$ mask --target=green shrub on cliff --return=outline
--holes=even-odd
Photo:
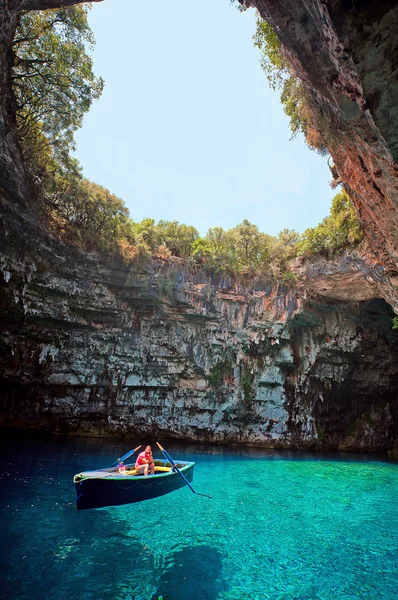
[[[173,221],[161,220],[156,224],[154,219],[146,218],[140,222],[133,225],[134,233],[137,240],[142,239],[147,245],[151,252],[167,257],[172,255],[183,258],[189,258],[193,252],[193,245],[199,238],[199,234],[195,227]]]
[[[212,367],[208,376],[208,380],[209,384],[215,391],[217,395],[219,395],[223,387],[233,383],[234,379],[234,369],[233,364],[231,359],[226,358],[217,363]]]
[[[285,58],[280,40],[271,25],[258,15],[256,25],[256,31],[253,37],[254,45],[259,49],[261,54],[260,63],[272,88],[281,92],[280,98],[284,111],[289,118],[289,124],[293,137],[302,132],[308,146],[312,149],[322,154],[327,153],[324,137],[321,132],[320,116],[309,94],[298,77],[294,73],[290,62]]]
[[[271,237],[259,231],[258,227],[246,220],[229,230],[218,227],[210,228],[205,237],[196,239],[192,247],[192,256],[201,265],[211,272],[218,273],[227,273],[233,275],[253,275],[261,271],[268,262],[269,254],[269,246]]]
[[[267,261],[269,256],[269,236],[259,231],[257,226],[244,219],[245,220],[230,231],[235,239],[238,270],[241,273],[258,272]]]
[[[289,64],[285,58],[281,51],[281,44],[275,31],[269,23],[265,21],[258,14],[256,22],[256,31],[253,37],[254,44],[261,52],[260,64],[265,73],[271,88],[275,90],[283,88],[285,82],[290,79]]]
[[[203,268],[215,273],[227,273],[231,275],[246,276],[266,275],[280,280],[287,269],[287,262],[296,256],[297,243],[300,237],[298,233],[293,230],[284,229],[278,236],[270,236],[259,231],[258,227],[246,220],[229,230],[224,230],[220,228],[210,228],[204,238],[198,238],[193,245],[192,255]],[[294,280],[288,275],[285,281],[290,282]]]
[[[288,262],[297,255],[297,245],[300,239],[300,235],[294,230],[284,229],[279,233],[277,237],[273,236],[269,238],[269,271],[276,280],[280,280],[286,283],[294,283],[295,279],[288,271]]]
[[[47,209],[52,217],[53,226],[63,239],[74,242],[87,249],[107,250],[112,252],[116,251],[121,243],[134,243],[133,226],[127,209],[122,200],[101,186],[79,176],[72,179],[69,172],[64,181],[58,173],[55,182],[54,193],[49,201]]]
[[[237,272],[238,268],[238,263],[235,239],[234,233],[230,230],[225,230],[220,227],[215,227],[209,229],[205,237],[196,240],[193,246],[193,257],[206,269],[210,272],[217,273],[228,273],[232,274]]]
[[[189,226],[173,221],[161,220],[158,224],[160,239],[160,243],[166,246],[174,256],[185,258],[188,258],[192,252],[192,245],[199,237],[199,233],[193,226]]]
[[[146,218],[140,222],[133,225],[135,240],[144,243],[148,247],[149,251],[154,252],[161,244],[161,240],[159,228],[156,224],[154,219]]]
[[[297,248],[298,255],[304,255],[308,256],[317,253],[322,253],[329,257],[334,255],[337,252],[356,245],[363,239],[364,232],[351,200],[344,189],[333,198],[330,214],[316,227],[307,229],[298,243]]]
[[[250,409],[252,405],[255,396],[254,383],[255,376],[249,364],[245,364],[241,368],[240,378],[240,382],[243,393],[243,402],[246,409]]]

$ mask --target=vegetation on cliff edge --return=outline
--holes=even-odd
[[[280,98],[284,111],[289,118],[290,129],[294,138],[299,132],[303,133],[305,141],[310,148],[323,155],[327,154],[326,139],[321,116],[309,93],[294,72],[291,64],[287,59],[280,41],[272,26],[257,14],[256,31],[253,37],[254,45],[259,49],[261,54],[260,63],[272,89],[280,91]]]
[[[123,201],[103,187],[84,178],[78,161],[71,155],[74,147],[74,134],[92,103],[102,94],[103,80],[94,75],[92,60],[89,53],[95,41],[87,20],[87,5],[67,8],[23,13],[13,46],[13,84],[19,140],[33,197],[56,235],[83,248],[120,254],[126,261],[154,256],[166,259],[172,256],[183,258],[194,268],[205,268],[208,272],[244,276],[265,275],[286,283],[295,283],[295,275],[289,269],[288,262],[298,255],[321,253],[331,256],[338,251],[356,244],[362,239],[362,230],[348,195],[344,190],[334,197],[330,214],[319,225],[299,235],[296,231],[285,229],[276,236],[267,235],[247,220],[228,230],[218,227],[210,228],[203,238],[193,226],[165,220],[157,222],[149,218],[137,223],[132,220]],[[281,89],[281,100],[290,119],[292,133],[303,132],[310,146],[323,151],[322,139],[316,137],[309,99],[300,82],[290,71],[276,35],[268,24],[258,18],[255,43],[261,50],[263,67],[272,86]]]

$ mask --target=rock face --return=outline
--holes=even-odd
[[[368,1],[332,0],[239,0],[246,6],[256,7],[263,18],[271,23],[285,48],[286,55],[311,95],[318,108],[319,125],[325,136],[327,146],[332,155],[339,174],[349,190],[365,228],[368,241],[376,255],[391,274],[396,274],[398,267],[398,139],[397,131],[398,105],[398,6],[395,0]]]
[[[331,263],[296,264],[296,269],[305,284],[290,290],[261,280],[243,284],[223,278],[210,279],[203,273],[190,273],[181,261],[155,261],[141,265],[104,264],[95,256],[82,255],[48,236],[35,222],[5,206],[2,231],[0,308],[3,319],[0,337],[0,422],[4,425],[90,435],[156,436],[222,443],[237,443],[276,447],[320,447],[377,450],[393,449],[396,444],[398,377],[398,337],[391,328],[392,310],[379,294],[390,285],[382,270],[366,261],[366,253],[353,253]]]
[[[183,262],[174,261],[124,265],[86,255],[51,238],[26,208],[28,194],[15,131],[15,107],[10,86],[12,60],[11,45],[20,10],[73,5],[75,0],[0,0],[0,63],[2,99],[0,110],[0,307],[2,323],[0,334],[0,425],[30,427],[62,432],[94,435],[159,436],[203,441],[251,444],[272,447],[315,447],[374,450],[397,449],[398,339],[391,327],[393,309],[398,312],[398,168],[397,108],[398,104],[398,6],[395,1],[297,0],[245,0],[245,4],[257,7],[261,15],[272,23],[295,70],[311,94],[339,175],[350,190],[365,228],[368,246],[332,261],[296,262],[299,285],[290,289],[259,280],[245,283],[188,272]],[[19,202],[19,213],[5,198]]]

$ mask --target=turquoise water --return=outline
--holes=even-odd
[[[256,450],[211,449],[164,444],[173,457],[196,460],[194,489],[214,496],[212,500],[197,496],[186,488],[164,497],[135,505],[76,512],[72,476],[78,471],[107,465],[129,448],[125,443],[100,440],[3,440],[1,448],[1,597],[12,600],[56,599],[113,600],[172,600],[396,600],[398,595],[398,465],[378,458],[355,456],[326,457],[289,453],[275,453]]]

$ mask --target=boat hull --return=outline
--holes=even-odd
[[[173,492],[187,485],[183,479],[177,472],[171,471],[172,472],[151,476],[116,476],[109,478],[87,478],[80,481],[76,482],[76,504],[78,510],[121,505],[139,502],[155,498]],[[193,481],[194,463],[189,463],[179,468],[190,483]]]

